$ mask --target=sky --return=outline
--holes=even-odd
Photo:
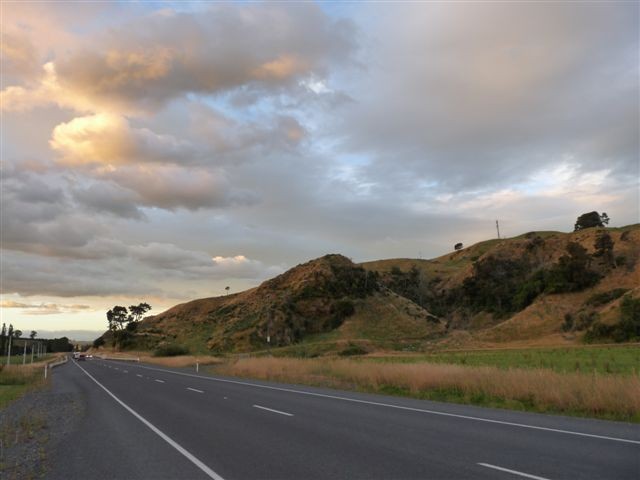
[[[613,227],[639,222],[639,51],[639,7],[637,2],[549,2],[118,2],[2,2],[0,289],[1,321],[26,331],[98,331],[106,328],[105,311],[114,306],[149,302],[155,314],[183,301],[245,290],[298,264],[328,253],[341,253],[355,261],[400,257],[431,258],[450,252],[458,241],[467,245],[496,236],[495,219],[506,237],[534,230],[571,231],[577,215],[594,210],[608,212]]]

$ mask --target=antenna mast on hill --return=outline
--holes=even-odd
[[[499,223],[497,219],[496,221],[497,237],[498,239],[502,238],[500,236]]]

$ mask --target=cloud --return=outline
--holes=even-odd
[[[637,52],[639,47],[637,5],[600,3],[555,5],[524,3],[510,5],[481,3],[471,5],[423,3],[379,7],[381,20],[376,24],[377,45],[368,54],[375,65],[357,85],[356,103],[348,105],[343,114],[345,120],[334,128],[346,140],[341,146],[368,159],[356,172],[362,181],[393,190],[421,190],[422,185],[431,184],[431,190],[450,192],[497,187],[524,180],[537,170],[561,161],[572,154],[584,169],[601,169],[604,162],[620,173],[637,165],[638,123],[637,96]]]
[[[64,164],[71,165],[98,164],[115,165],[148,162],[187,162],[197,154],[195,148],[187,142],[181,141],[170,135],[157,134],[146,128],[133,128],[125,117],[114,114],[101,113],[94,115],[76,118],[69,122],[60,124],[54,129],[50,143],[52,149],[59,153]]]
[[[40,83],[32,87],[10,86],[3,93],[3,104],[6,109],[22,109],[52,102],[81,111],[110,111],[114,108],[126,111],[155,110],[169,101],[189,93],[214,94],[234,89],[243,85],[270,91],[284,87],[307,75],[322,76],[331,62],[347,62],[353,49],[353,28],[347,21],[334,21],[315,5],[303,4],[287,7],[275,4],[256,4],[238,5],[216,4],[205,10],[194,12],[175,12],[167,9],[136,18],[118,26],[112,26],[102,34],[50,62]]]
[[[91,309],[92,306],[80,304],[67,304],[45,303],[36,304],[28,303],[24,303],[9,300],[0,302],[0,309],[5,308],[13,308],[25,310],[30,315],[47,315],[65,313],[79,313],[79,312]]]
[[[265,279],[282,273],[284,269],[278,266],[273,266],[267,267],[261,262],[256,260],[252,260],[242,255],[238,255],[231,257],[216,256],[211,259],[217,276],[239,278]]]
[[[135,192],[121,187],[111,182],[97,182],[91,184],[85,188],[80,186],[72,190],[73,197],[78,204],[87,208],[89,211],[97,213],[106,213],[118,217],[137,220],[143,220],[147,218],[143,211],[138,206],[139,197]]]
[[[186,168],[176,165],[159,165],[153,166],[134,165],[101,171],[100,176],[134,192],[137,196],[140,205],[171,210],[182,208],[190,210],[195,210],[203,208],[213,208],[234,205],[250,205],[257,201],[256,195],[250,192],[232,188],[224,172],[217,169],[195,168]]]

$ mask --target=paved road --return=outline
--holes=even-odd
[[[84,362],[70,362],[54,371],[54,388],[74,392],[86,398],[87,413],[78,432],[59,444],[52,456],[53,468],[47,478],[64,479],[156,479],[165,478],[194,479],[220,478],[229,479],[428,479],[519,479],[640,479],[640,426],[629,424],[525,413],[458,405],[196,374],[193,370],[160,368],[156,366],[94,359]]]

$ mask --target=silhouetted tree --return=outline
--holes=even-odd
[[[5,344],[7,337],[7,330],[6,325],[4,322],[0,331],[0,353],[4,353],[5,351]]]
[[[574,231],[578,231],[583,229],[595,227],[603,227],[609,223],[609,219],[608,215],[604,212],[600,215],[596,210],[591,212],[585,213],[578,217],[574,226]]]
[[[129,307],[129,313],[130,311],[129,320],[131,322],[137,322],[141,320],[145,313],[153,308],[147,303],[141,303],[138,305],[133,305]]]
[[[457,251],[463,249],[463,243],[459,242],[461,243],[456,243],[454,247],[455,250]]]
[[[20,338],[22,335],[22,331],[18,329],[16,329],[13,334],[14,338]]]
[[[129,318],[128,312],[126,307],[120,306],[115,306],[110,310],[106,314],[109,324],[110,330],[115,331],[119,329],[121,330],[125,328],[125,324],[126,324]]]
[[[34,330],[32,330],[29,336],[32,341],[37,336],[37,332]]]

